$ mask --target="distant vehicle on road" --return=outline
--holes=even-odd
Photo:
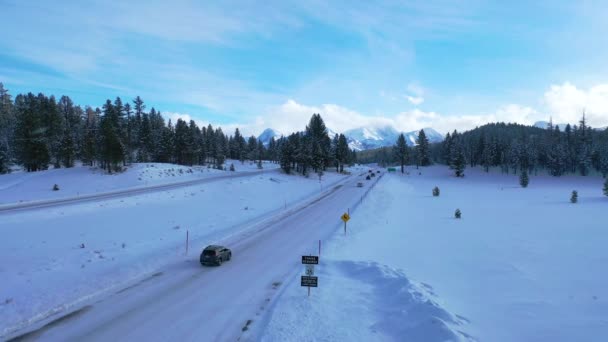
[[[222,262],[231,260],[232,254],[231,250],[223,246],[217,245],[208,245],[202,252],[200,256],[200,263],[203,265],[214,265],[221,266]]]
[[[357,187],[363,187],[363,183],[362,182],[358,182],[357,185]]]

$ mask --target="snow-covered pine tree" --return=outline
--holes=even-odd
[[[570,199],[571,203],[577,203],[578,199],[578,192],[575,190],[573,190],[571,194],[571,198]]]
[[[440,194],[440,189],[436,186],[435,186],[432,191],[432,193],[434,197],[438,197]]]
[[[527,169],[523,169],[521,173],[520,172],[519,182],[521,186],[521,187],[525,188],[528,186],[529,182],[529,178]]]
[[[455,217],[456,219],[460,219],[461,217],[461,211],[460,209],[456,209],[455,213]]]

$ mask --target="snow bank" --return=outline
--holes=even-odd
[[[462,339],[462,335],[450,328],[461,324],[458,319],[435,303],[426,289],[412,283],[403,272],[372,262],[361,262],[345,261],[323,258],[322,265],[318,266],[319,288],[313,288],[311,297],[307,297],[306,288],[299,287],[299,277],[292,282],[273,309],[266,330],[262,332],[261,341],[303,341],[308,340],[331,341],[458,341]]]
[[[36,172],[17,172],[0,176],[0,205],[32,201],[65,198],[145,186],[165,184],[200,179],[217,175],[226,174],[230,172],[211,168],[207,166],[185,166],[163,163],[135,163],[125,168],[124,172],[109,174],[97,167],[78,166],[71,168],[53,169]],[[256,163],[228,160],[225,165],[228,169],[231,163],[235,165],[235,172],[245,172],[258,171]],[[263,162],[264,171],[279,168],[278,164]],[[59,185],[59,191],[52,191],[54,184]]]

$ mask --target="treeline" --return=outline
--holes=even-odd
[[[107,100],[101,108],[83,107],[75,105],[69,97],[63,96],[57,101],[55,97],[42,94],[18,94],[12,102],[11,96],[0,82],[0,173],[7,173],[11,164],[21,165],[28,172],[48,169],[51,165],[56,168],[74,166],[77,159],[86,165],[98,165],[110,172],[120,171],[123,166],[133,162],[163,162],[187,165],[212,165],[220,169],[226,158],[238,160],[254,160],[261,164],[262,160],[278,161],[277,143],[273,140],[267,148],[253,136],[247,139],[237,130],[229,137],[220,128],[200,127],[193,121],[188,122],[178,119],[175,125],[170,121],[166,122],[159,111],[152,108],[148,111],[143,100],[138,96],[130,103],[125,103],[118,97],[113,101]]]
[[[409,149],[399,143],[401,136],[395,146],[360,152],[358,158],[361,163],[378,163],[382,166],[391,165],[423,165],[427,161],[448,165],[454,170],[457,176],[462,176],[466,167],[482,167],[487,173],[492,168],[499,168],[504,173],[516,173],[524,171],[531,174],[543,170],[554,176],[560,176],[566,174],[579,174],[585,176],[594,171],[606,177],[608,173],[608,129],[597,130],[589,127],[583,114],[578,125],[567,125],[563,131],[556,125],[550,123],[546,129],[518,124],[494,123],[485,125],[463,133],[455,131],[447,134],[443,142],[429,145],[419,138],[416,146]]]
[[[283,137],[276,142],[280,154],[279,161],[282,169],[287,173],[294,171],[303,175],[308,175],[312,172],[320,174],[331,166],[335,167],[337,172],[343,172],[344,165],[354,164],[357,160],[357,153],[349,148],[346,137],[342,134],[337,134],[331,139],[328,135],[327,129],[320,115],[314,113],[304,131],[291,134],[287,137]]]
[[[567,125],[562,132],[559,127],[550,123],[546,129],[522,125],[501,123],[485,125],[464,133],[453,132],[447,135],[435,156],[440,162],[449,165],[453,168],[462,167],[465,163],[471,167],[482,166],[487,173],[490,168],[497,167],[504,173],[512,172],[516,174],[519,172],[536,173],[540,170],[545,170],[553,176],[560,176],[566,174],[579,174],[585,176],[594,171],[601,173],[605,178],[608,173],[608,129],[596,130],[588,127],[584,114],[578,125]]]

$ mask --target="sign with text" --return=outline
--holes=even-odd
[[[318,287],[318,277],[314,276],[301,276],[301,286],[304,287]]]
[[[318,264],[319,262],[319,257],[317,256],[302,256],[302,264]]]

